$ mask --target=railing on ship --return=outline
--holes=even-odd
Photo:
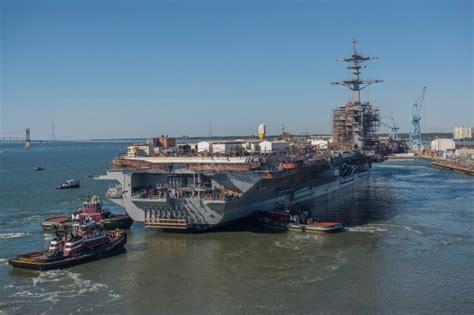
[[[183,209],[161,208],[156,209],[144,209],[145,217],[144,222],[145,226],[153,228],[168,229],[187,229],[187,217],[188,215],[187,210]]]
[[[177,188],[175,189],[160,189],[162,190],[154,189],[143,189],[139,191],[132,192],[132,198],[136,199],[159,200],[165,200],[169,198],[174,199],[191,199],[189,198],[201,199],[207,201],[231,201],[236,199],[240,196],[236,193],[231,194],[229,193],[223,193],[222,191],[215,189],[211,190],[207,189],[197,189]]]

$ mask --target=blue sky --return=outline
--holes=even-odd
[[[30,126],[33,139],[48,139],[53,120],[58,139],[145,137],[163,134],[206,136],[211,122],[214,135],[256,134],[257,124],[265,121],[271,133],[278,133],[283,123],[289,132],[326,133],[330,131],[331,109],[347,101],[350,94],[342,87],[330,85],[331,81],[347,78],[351,75],[336,58],[351,55],[351,39],[357,36],[360,52],[382,58],[368,63],[363,76],[386,81],[366,89],[362,97],[380,108],[382,115],[395,117],[403,132],[408,131],[411,106],[424,86],[428,87],[422,127],[426,131],[450,131],[457,125],[474,125],[473,100],[473,1],[190,1],[21,1],[0,0],[1,16],[1,84],[0,133],[15,132]]]

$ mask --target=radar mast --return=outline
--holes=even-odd
[[[375,140],[374,136],[379,124],[379,114],[378,109],[372,107],[369,102],[363,103],[361,101],[360,91],[370,85],[376,83],[380,83],[384,80],[377,80],[369,79],[365,80],[361,79],[361,69],[366,67],[362,63],[369,60],[379,59],[379,57],[372,57],[359,54],[356,47],[357,40],[353,38],[353,54],[349,57],[335,60],[349,63],[347,69],[351,70],[353,75],[351,79],[333,82],[331,84],[347,86],[352,92],[352,99],[345,105],[341,106],[334,110],[333,117],[333,135],[336,146],[345,149],[362,149],[372,145]]]

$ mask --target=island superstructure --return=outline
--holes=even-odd
[[[360,55],[356,49],[357,40],[353,39],[353,53],[351,57],[336,60],[349,63],[348,69],[352,70],[353,77],[347,80],[332,82],[332,84],[343,85],[349,88],[352,92],[352,100],[346,104],[335,109],[333,115],[333,136],[335,147],[339,147],[355,149],[359,148],[366,149],[370,149],[374,148],[376,139],[375,134],[379,126],[380,119],[379,110],[371,105],[370,102],[361,102],[361,90],[372,84],[384,82],[381,80],[364,80],[360,79],[361,69],[366,67],[361,65],[364,61],[379,59],[378,57],[372,57]]]
[[[176,139],[165,136],[151,139],[147,143],[130,146],[126,154],[113,160],[111,169],[99,179],[114,180],[119,183],[106,194],[110,200],[125,208],[127,212],[134,220],[154,228],[193,231],[207,229],[247,217],[258,211],[270,211],[283,200],[287,201],[313,204],[329,193],[340,190],[368,178],[370,173],[371,163],[380,159],[374,134],[378,126],[379,113],[369,102],[361,103],[360,90],[367,85],[378,81],[360,79],[361,62],[372,59],[357,53],[354,40],[354,50],[352,56],[343,60],[351,63],[348,68],[353,70],[353,79],[336,83],[348,86],[353,92],[352,99],[346,104],[335,109],[333,119],[333,142],[305,137],[297,137],[284,133],[275,139],[267,139],[265,125],[258,126],[259,138],[230,141],[201,142],[197,144],[176,144]]]

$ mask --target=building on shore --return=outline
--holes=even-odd
[[[138,157],[149,156],[150,154],[150,145],[148,144],[133,144],[127,148],[127,156],[130,157]]]
[[[212,153],[223,154],[232,153],[236,154],[242,152],[242,142],[232,141],[218,141],[212,143]]]
[[[441,151],[454,150],[456,147],[456,145],[453,139],[436,139],[431,142],[431,150],[434,151]]]
[[[328,149],[329,140],[316,139],[312,139],[308,142],[313,146],[319,149]]]
[[[460,126],[462,127],[455,127],[454,130],[454,139],[472,139],[472,127],[466,127]]]
[[[269,153],[282,152],[286,151],[289,147],[289,143],[286,141],[281,141],[264,141],[260,143],[260,149],[262,153]]]

